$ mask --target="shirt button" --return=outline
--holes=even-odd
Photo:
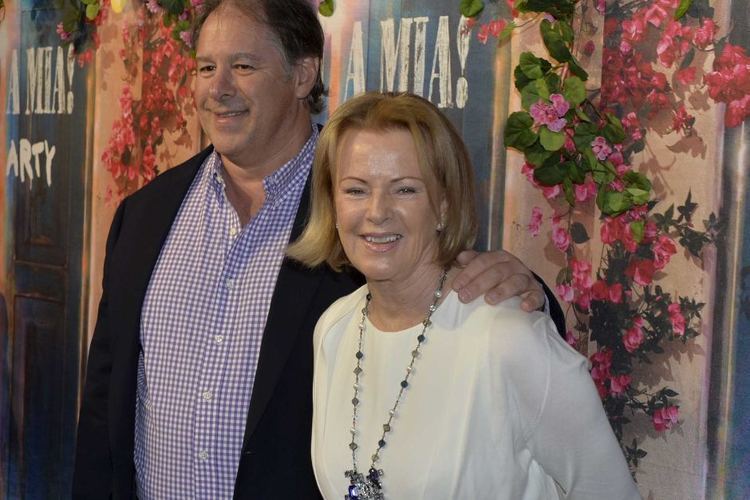
[[[230,236],[234,237],[237,233],[237,229],[235,227],[231,227],[229,231]]]
[[[214,339],[215,343],[220,344],[223,342],[224,338],[225,337],[221,335],[217,335],[213,337],[215,338]]]
[[[202,450],[198,453],[198,457],[202,460],[207,460],[208,458],[208,453],[206,450]]]
[[[211,400],[213,396],[211,391],[204,391],[201,395],[204,400],[209,401]]]
[[[233,278],[227,278],[226,283],[226,285],[227,289],[231,289],[234,287],[235,281]]]

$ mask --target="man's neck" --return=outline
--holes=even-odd
[[[312,134],[312,125],[308,119],[306,124],[301,124],[296,130],[289,134],[289,139],[283,143],[281,147],[271,154],[265,154],[261,152],[253,158],[232,158],[219,152],[223,166],[222,175],[225,181],[227,198],[237,212],[242,227],[253,218],[261,209],[265,201],[264,179],[274,173],[298,155]]]

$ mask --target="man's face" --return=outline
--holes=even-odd
[[[211,142],[224,159],[241,166],[256,164],[261,165],[277,156],[285,154],[284,149],[289,141],[288,133],[303,120],[309,124],[309,115],[304,104],[304,98],[309,90],[300,85],[300,65],[287,65],[274,34],[267,26],[249,17],[232,4],[228,2],[215,10],[207,19],[201,30],[196,48],[197,70],[194,92],[200,123]]]

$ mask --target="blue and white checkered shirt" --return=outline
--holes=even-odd
[[[203,163],[183,202],[158,259],[147,290],[141,318],[141,352],[138,369],[134,456],[139,497],[145,499],[230,499],[233,494],[262,337],[273,293],[300,200],[311,165],[318,133],[316,127],[299,155],[263,180],[266,197],[264,205],[251,221],[242,228],[237,214],[226,197],[220,156],[214,151]]]

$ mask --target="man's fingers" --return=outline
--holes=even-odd
[[[524,274],[514,274],[509,276],[501,283],[492,289],[485,297],[486,302],[493,305],[515,296],[520,296],[522,299],[522,309],[529,311],[544,305],[544,295],[542,287],[534,278]],[[532,307],[540,301],[542,302],[534,307]]]
[[[453,283],[453,289],[457,291],[465,289],[472,299],[477,297],[479,293],[490,290],[495,285],[503,281],[508,273],[509,269],[506,264],[510,261],[508,252],[501,251],[485,252],[479,253],[472,250],[462,251],[456,259],[459,264],[464,267],[456,277]]]

